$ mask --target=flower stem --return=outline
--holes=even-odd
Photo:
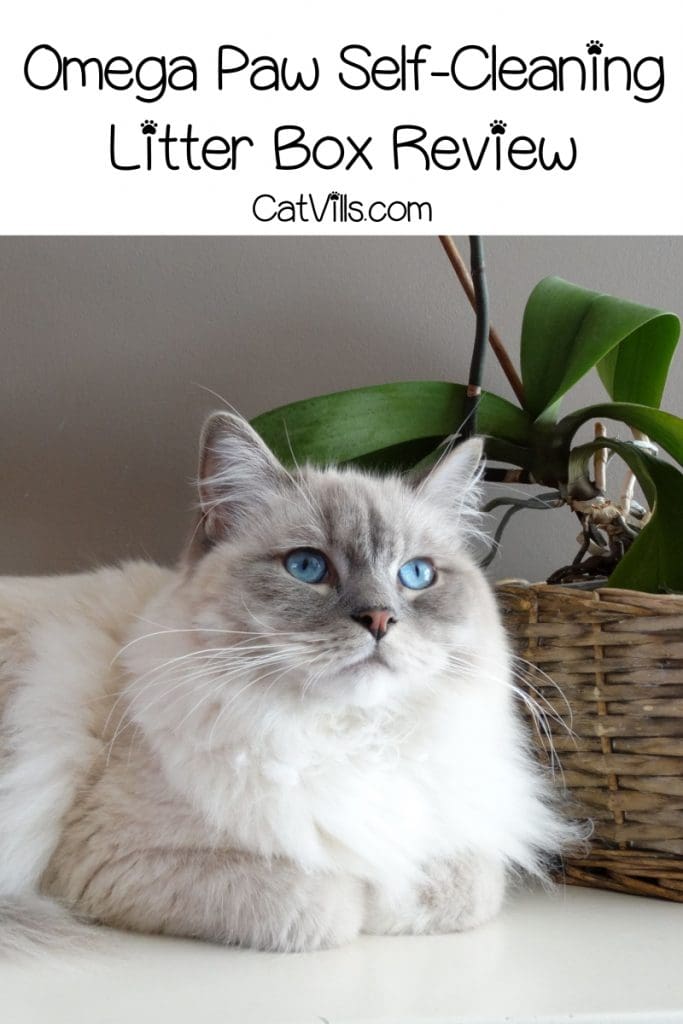
[[[524,390],[522,382],[516,370],[500,336],[494,327],[490,327],[488,333],[488,339],[496,357],[520,404],[524,405]],[[475,290],[471,275],[456,245],[451,236],[438,236],[463,289],[471,305],[476,310],[476,301]]]

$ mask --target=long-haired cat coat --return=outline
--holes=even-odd
[[[360,933],[432,933],[472,928],[497,914],[511,873],[543,874],[547,860],[564,850],[575,830],[555,811],[548,782],[531,755],[514,700],[510,654],[489,586],[469,551],[482,445],[475,439],[455,447],[422,477],[379,476],[351,468],[283,468],[247,422],[229,413],[211,416],[201,441],[198,524],[184,558],[174,570],[139,562],[66,577],[5,579],[0,582],[0,948],[27,948],[37,940],[67,942],[72,918],[150,933],[164,933],[281,951],[313,950],[348,942]]]

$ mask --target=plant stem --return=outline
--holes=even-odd
[[[476,301],[474,285],[467,267],[453,239],[449,236],[438,236],[441,244],[472,307],[476,310]],[[524,404],[524,389],[520,378],[499,334],[494,327],[490,327],[488,334],[488,340],[520,404]]]
[[[625,516],[630,514],[636,482],[636,478],[634,472],[628,468],[622,487],[622,492],[620,496],[619,503]],[[647,435],[635,428],[631,428],[633,436],[636,441],[648,441]]]
[[[471,273],[475,297],[476,329],[464,408],[465,418],[462,432],[464,437],[470,437],[477,432],[477,410],[481,396],[481,388],[486,350],[486,343],[489,333],[488,291],[486,280],[483,244],[481,236],[470,236]]]
[[[596,488],[604,495],[606,495],[607,489],[606,473],[608,458],[608,450],[605,448],[596,449],[594,456],[594,480]],[[596,439],[602,438],[606,436],[607,432],[605,424],[599,421],[594,424],[594,435]]]

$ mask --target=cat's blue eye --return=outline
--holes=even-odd
[[[424,589],[430,586],[434,581],[436,577],[436,571],[433,565],[429,560],[422,558],[416,558],[407,562],[399,569],[398,574],[399,579],[402,584],[409,589],[418,590]]]
[[[328,574],[328,565],[324,555],[314,549],[302,548],[294,550],[287,555],[284,561],[284,566],[291,575],[299,581],[311,584],[316,584],[322,582]]]

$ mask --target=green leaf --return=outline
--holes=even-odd
[[[462,427],[466,389],[464,385],[437,381],[393,383],[338,392],[293,403],[257,416],[251,423],[278,457],[287,464],[306,461],[321,464],[360,461],[367,465],[411,466],[423,456],[419,453]],[[531,428],[530,418],[524,411],[495,395],[484,393],[479,406],[478,429],[481,434],[490,434],[504,442],[522,447],[527,443]]]
[[[634,331],[604,357],[596,366],[607,392],[614,401],[636,403],[659,408],[671,361],[679,339],[680,323],[676,315],[663,313],[655,316]]]
[[[658,459],[632,444],[605,438],[576,448],[572,453],[570,463],[570,475],[574,480],[587,473],[588,462],[597,449],[607,447],[618,453],[636,474],[652,510],[651,518],[610,577],[608,586],[654,593],[661,592],[683,592],[683,534],[680,529],[680,510],[683,505],[683,474],[675,467]]]
[[[617,400],[659,406],[669,366],[680,332],[680,323],[674,315],[583,288],[555,276],[541,281],[531,293],[524,313],[521,346],[521,363],[526,408],[534,418],[544,415],[548,420],[561,397],[596,365],[611,396]]]
[[[557,434],[567,446],[578,429],[585,422],[600,418],[607,418],[623,422],[647,435],[653,442],[662,448],[683,465],[683,419],[675,415],[641,405],[626,403],[600,403],[577,411],[562,419],[555,427]]]
[[[363,455],[349,461],[358,467],[376,470],[381,472],[400,471],[414,466],[434,453],[444,437],[436,437],[420,438],[393,445],[386,448]]]

